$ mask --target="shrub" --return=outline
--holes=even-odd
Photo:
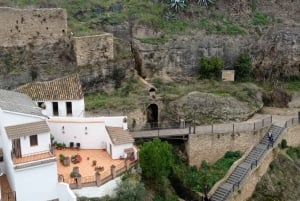
[[[251,68],[252,64],[251,60],[250,55],[246,53],[241,53],[243,54],[240,54],[237,60],[234,65],[235,73],[236,80],[242,81],[246,81],[249,80],[251,73]]]
[[[287,142],[287,140],[286,139],[282,139],[281,144],[280,144],[282,149],[284,149],[288,147]]]
[[[208,57],[202,57],[200,60],[200,78],[216,78],[220,77],[220,74],[221,70],[224,66],[224,62],[220,57],[216,56],[210,58]]]

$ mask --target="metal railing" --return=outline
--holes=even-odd
[[[152,127],[147,124],[143,127],[138,129],[138,127],[130,130],[135,138],[141,137],[159,137],[175,135],[203,134],[215,134],[232,133],[245,132],[256,131],[263,128],[270,126],[272,123],[272,116],[251,122],[232,123],[207,125],[197,126],[195,125],[176,122],[172,125],[173,124],[157,124],[157,126],[152,126]]]

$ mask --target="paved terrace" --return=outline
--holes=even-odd
[[[123,159],[113,160],[109,154],[105,150],[97,149],[71,149],[68,148],[60,150],[55,150],[55,154],[57,158],[57,162],[58,172],[59,175],[63,175],[64,183],[75,184],[74,178],[71,178],[70,175],[74,167],[79,167],[79,172],[81,175],[81,183],[91,183],[96,181],[95,176],[96,172],[95,168],[98,166],[100,167],[104,167],[104,171],[100,171],[101,176],[101,180],[108,177],[111,177],[111,167],[112,165],[116,166],[116,172],[121,169],[125,169],[125,160]],[[71,161],[69,166],[65,166],[59,161],[59,157],[60,153],[71,158],[71,156],[78,154],[82,157],[82,161],[78,163],[74,164]],[[96,161],[96,165],[93,164],[95,160]],[[135,162],[136,161],[131,161],[131,164]]]

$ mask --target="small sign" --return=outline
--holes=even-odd
[[[225,81],[234,81],[235,74],[235,70],[222,70],[222,80]]]

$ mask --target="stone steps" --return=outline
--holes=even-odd
[[[231,174],[224,183],[220,186],[218,188],[215,192],[211,197],[211,201],[226,201],[228,197],[235,189],[239,188],[239,187],[243,180],[246,176],[251,170],[253,166],[256,166],[263,156],[268,149],[269,148],[273,146],[269,140],[268,136],[268,132],[271,132],[273,137],[273,143],[276,142],[276,141],[282,132],[283,128],[272,124],[269,130],[257,145],[250,151],[248,155],[242,163],[235,168]]]

